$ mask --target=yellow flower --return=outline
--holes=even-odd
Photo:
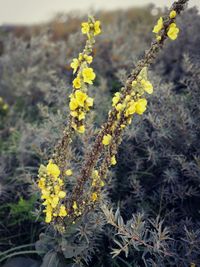
[[[161,16],[158,21],[157,20],[157,24],[154,26],[153,30],[153,33],[159,33],[163,27],[163,19]]]
[[[175,10],[172,10],[170,13],[169,17],[172,19],[176,17],[177,14]]]
[[[40,178],[38,182],[38,186],[40,189],[44,189],[45,187],[45,178]]]
[[[51,204],[52,207],[55,208],[57,207],[55,206],[57,206],[59,202],[59,198],[56,196],[54,197],[53,198]]]
[[[91,197],[92,201],[96,202],[95,201],[97,200],[98,196],[96,192],[94,192],[94,194],[93,192]]]
[[[82,125],[76,130],[80,133],[84,133],[85,131],[85,127],[86,126]]]
[[[137,81],[135,79],[132,83],[132,85],[133,87],[137,85]]]
[[[78,208],[77,205],[76,201],[74,201],[73,205],[73,209],[76,210]]]
[[[70,102],[69,106],[71,111],[73,111],[77,109],[79,105],[77,99],[73,97],[72,97],[70,101]]]
[[[83,60],[83,54],[81,53],[79,53],[79,57],[78,60],[81,61]]]
[[[117,111],[121,111],[123,109],[123,105],[120,103],[118,104],[117,104],[115,108],[116,108]]]
[[[46,223],[50,223],[52,219],[52,216],[51,212],[47,212],[49,213],[46,213],[45,223],[46,221]]]
[[[112,106],[114,106],[119,102],[120,98],[120,93],[118,92],[116,93],[115,93],[114,97],[112,99]]]
[[[57,181],[60,186],[63,186],[64,184],[62,179],[58,178]]]
[[[59,174],[60,176],[60,171],[58,166],[57,165],[52,163],[52,160],[50,160],[47,166],[47,171],[48,175],[52,175],[54,178],[58,178]]]
[[[79,66],[79,60],[75,58],[74,58],[70,66],[72,66],[70,67],[74,70],[73,73],[75,73],[76,72]]]
[[[93,57],[92,56],[84,55],[84,58],[88,64],[91,64],[93,60]]]
[[[61,198],[65,198],[66,194],[66,192],[62,191],[61,190],[58,194],[58,197]]]
[[[160,41],[161,40],[161,36],[158,35],[156,38],[157,41]]]
[[[105,184],[105,182],[101,180],[100,184],[102,188]]]
[[[111,158],[111,165],[116,165],[117,161],[116,162],[116,158],[117,157],[113,156]]]
[[[100,25],[101,25],[100,21],[96,21],[94,24],[94,34],[95,36],[100,34],[101,32],[101,30]]]
[[[60,208],[59,215],[60,217],[64,217],[68,214],[67,213],[66,209],[64,205],[61,205]]]
[[[87,94],[79,90],[78,89],[75,93],[75,97],[77,102],[79,106],[84,107],[84,103],[87,98]]]
[[[75,89],[79,89],[81,86],[81,81],[80,77],[76,77],[73,81],[73,86]]]
[[[147,104],[147,100],[143,98],[143,99],[138,100],[136,103],[136,114],[137,112],[140,116],[141,115],[145,112]]]
[[[84,112],[80,112],[80,114],[78,116],[78,120],[80,121],[84,119],[85,119],[85,113]]]
[[[65,173],[67,176],[71,176],[73,173],[74,172],[70,169],[67,169]]]
[[[97,179],[98,177],[99,179],[99,174],[97,170],[94,170],[92,173],[93,178]]]
[[[141,84],[146,92],[149,94],[152,94],[153,92],[153,88],[152,84],[148,81],[145,81],[144,78],[141,82]]]
[[[83,22],[82,25],[82,33],[84,34],[88,34],[90,30],[90,26],[88,22]]]
[[[130,101],[127,109],[126,110],[125,116],[128,117],[130,115],[134,114],[136,111],[136,103],[133,99],[132,101]]]
[[[83,69],[82,73],[84,82],[89,84],[93,84],[93,80],[95,79],[96,75],[93,70],[92,68],[86,68],[84,69]]]
[[[125,98],[125,100],[126,102],[130,100],[131,98],[130,94],[129,96],[128,94]]]
[[[112,137],[110,134],[106,134],[108,135],[104,135],[102,142],[105,146],[109,145],[111,141]]]
[[[93,98],[89,97],[86,99],[86,103],[87,107],[92,107],[93,106],[93,102],[94,102]]]
[[[167,34],[170,39],[175,40],[177,37],[179,32],[179,28],[177,27],[175,23],[171,23],[168,30]]]
[[[78,117],[78,112],[76,111],[71,111],[70,113],[72,117]],[[78,105],[77,106],[78,108]],[[70,109],[71,109],[71,108],[70,107]]]

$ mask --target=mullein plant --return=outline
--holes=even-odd
[[[71,64],[75,77],[73,81],[73,89],[69,99],[69,105],[70,113],[67,125],[63,132],[63,136],[56,146],[53,154],[47,165],[41,165],[39,171],[39,176],[38,185],[41,191],[41,196],[43,203],[46,223],[50,224],[63,236],[73,224],[75,225],[83,216],[103,203],[102,190],[106,184],[106,179],[109,169],[113,166],[117,164],[117,151],[119,146],[122,141],[123,134],[126,129],[131,123],[134,116],[141,116],[147,109],[147,101],[146,96],[153,93],[153,86],[148,79],[148,68],[154,61],[167,39],[174,40],[178,37],[179,29],[176,24],[176,18],[183,10],[188,0],[178,0],[171,7],[167,15],[159,18],[153,29],[155,36],[149,49],[130,74],[121,90],[114,95],[112,99],[112,106],[108,114],[108,118],[99,131],[91,148],[86,153],[84,157],[84,161],[77,177],[75,177],[76,182],[72,189],[66,188],[66,182],[69,176],[73,176],[74,172],[67,153],[73,143],[73,139],[76,134],[83,135],[87,130],[85,126],[85,122],[87,114],[93,106],[93,99],[88,95],[89,86],[94,82],[96,75],[91,65],[93,60],[93,49],[95,42],[95,37],[101,33],[101,23],[90,16],[87,22],[82,23],[82,32],[87,38],[86,45],[82,53],[76,58],[74,58]]]

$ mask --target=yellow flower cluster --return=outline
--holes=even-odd
[[[92,202],[94,202],[98,199],[99,193],[101,189],[105,184],[103,180],[101,178],[97,170],[94,170],[92,174],[92,189],[95,190],[91,193],[91,197],[90,198]]]
[[[179,31],[179,29],[174,22],[170,24],[167,30],[167,35],[171,40],[175,40],[177,38]],[[153,31],[153,33],[156,33],[156,37],[157,41],[160,41],[161,40],[161,36],[159,34],[163,28],[164,26],[163,22],[163,18],[161,17],[160,17],[157,22],[158,23],[154,26]],[[172,10],[169,15],[169,17],[172,21],[176,16],[177,14],[175,10]]]
[[[153,92],[153,86],[147,78],[147,68],[143,68],[136,80],[132,82],[132,86],[133,90],[132,90],[131,94],[126,96],[124,103],[119,103],[120,99],[120,94],[116,93],[112,100],[113,104],[112,104],[116,109],[116,110],[120,112],[124,110],[124,113],[125,117],[129,117],[136,113],[140,115],[143,114],[146,109],[147,104],[147,100],[145,98],[141,98],[141,96],[145,93],[152,94]]]
[[[92,17],[88,17],[88,22],[82,22],[82,33],[87,35],[88,39],[85,48],[83,52],[79,54],[78,58],[74,58],[71,64],[71,68],[73,69],[73,74],[78,73],[73,81],[73,92],[70,96],[70,101],[69,105],[72,121],[71,125],[73,129],[80,133],[84,133],[85,131],[84,121],[86,114],[90,109],[93,105],[93,99],[87,95],[87,87],[92,84],[96,77],[94,70],[89,65],[93,62],[93,58],[91,54],[92,52],[92,48],[95,42],[94,37],[95,36],[101,33],[100,21],[95,21]]]
[[[105,146],[108,146],[110,143],[112,139],[112,136],[109,134],[105,134],[107,135],[104,135],[102,142]]]
[[[82,32],[83,34],[87,34],[89,38],[91,38],[89,37],[93,34],[95,36],[100,34],[101,32],[101,25],[100,21],[96,21],[92,23],[90,22],[83,22],[82,25]]]
[[[75,93],[70,96],[70,104],[69,104],[71,113],[70,111],[71,116],[77,120],[77,122],[81,122],[85,119],[85,116],[86,112],[90,110],[90,109],[93,105],[93,99],[90,97],[84,92],[80,90],[76,90]],[[75,121],[72,123],[72,127],[77,131],[80,133],[84,133],[85,131],[85,126],[81,123],[81,125],[79,125]]]
[[[154,31],[152,32],[157,34],[162,30],[163,26],[163,19],[164,18],[160,17],[157,22],[158,23],[154,26],[153,30]]]
[[[122,102],[121,100],[122,96],[121,93],[117,92],[114,96],[112,100],[112,106],[116,109],[117,113],[117,119],[112,127],[112,132],[113,132],[119,121],[121,117],[122,116],[126,118],[126,122],[120,125],[122,129],[126,127],[126,125],[130,124],[134,113],[141,115],[145,112],[147,105],[147,100],[143,97],[142,97],[145,93],[152,94],[153,92],[153,86],[150,82],[147,77],[147,69],[146,67],[141,70],[141,71],[137,78],[137,79],[132,82],[132,90],[128,96],[127,94],[125,98]],[[105,134],[102,140],[102,144],[105,146],[109,146],[111,142],[112,138],[112,134]],[[114,156],[111,159],[111,165],[115,165],[116,164],[116,160]]]
[[[59,167],[50,160],[47,166],[41,165],[39,171],[39,176],[38,187],[40,188],[41,192],[41,199],[43,199],[44,200],[43,205],[45,206],[45,210],[44,211],[46,215],[45,219],[46,223],[50,223],[55,217],[60,217],[62,218],[67,216],[67,211],[63,203],[63,199],[67,196],[66,195],[65,191],[63,191],[63,187],[64,185],[63,181],[60,177],[59,179],[60,174],[60,170]]]
[[[170,39],[173,40],[177,39],[178,33],[179,33],[179,29],[176,25],[175,23],[171,23],[168,29],[167,34]]]

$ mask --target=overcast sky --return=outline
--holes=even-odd
[[[153,3],[157,6],[163,7],[164,6],[170,6],[173,0],[0,0],[0,24],[9,23],[27,24],[38,23],[46,21],[52,17],[58,12],[68,12],[68,11],[81,9],[82,10],[86,10],[91,7],[95,9],[106,9],[127,8],[133,6],[139,6],[151,3]],[[200,0],[190,0],[190,6],[196,5],[200,9]]]

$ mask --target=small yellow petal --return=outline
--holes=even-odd
[[[176,17],[177,14],[175,10],[172,10],[170,13],[169,17],[172,19]]]
[[[71,169],[69,169],[65,171],[65,173],[67,176],[71,176],[73,173]]]
[[[104,135],[102,142],[105,146],[109,145],[111,141],[112,137],[110,134],[106,134],[108,135]]]

